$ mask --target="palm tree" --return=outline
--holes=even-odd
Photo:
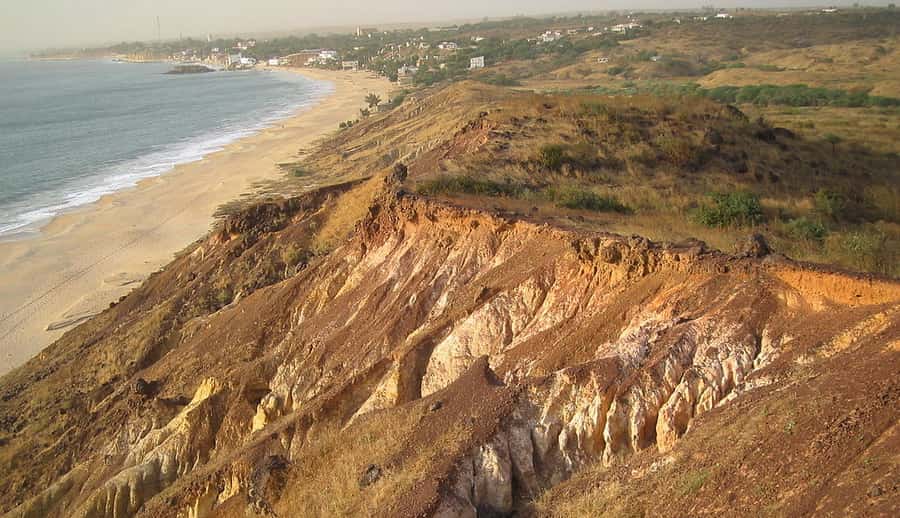
[[[378,95],[374,93],[370,93],[365,97],[365,101],[370,109],[378,106],[382,101],[382,100]]]

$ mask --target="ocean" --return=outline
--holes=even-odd
[[[248,71],[179,75],[165,75],[171,66],[163,63],[133,64],[105,61],[21,61],[0,63],[0,239],[17,238],[38,232],[41,225],[59,213],[96,201],[103,195],[133,186],[140,180],[166,173],[178,164],[196,161],[239,138],[251,135],[313,103],[331,91],[331,84],[280,71]]]

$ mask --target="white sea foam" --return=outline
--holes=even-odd
[[[249,124],[227,126],[197,137],[186,139],[162,149],[108,167],[75,186],[71,186],[64,192],[47,192],[36,194],[0,219],[0,239],[16,238],[35,233],[52,218],[59,214],[96,201],[106,195],[135,186],[142,180],[162,175],[178,165],[194,162],[223,149],[229,144],[257,133],[294,114],[315,104],[333,91],[333,84],[319,81],[303,81],[308,91],[302,102],[277,108],[260,119]]]

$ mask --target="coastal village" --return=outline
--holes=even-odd
[[[504,86],[513,86],[518,79],[499,65],[545,58],[556,64],[565,64],[586,53],[591,55],[588,65],[598,72],[623,79],[634,79],[635,62],[656,63],[660,69],[684,67],[685,56],[645,50],[632,54],[624,43],[645,36],[647,31],[692,24],[731,24],[753,16],[766,15],[763,11],[739,8],[721,9],[707,8],[671,13],[611,12],[600,15],[583,15],[542,19],[519,17],[493,21],[486,18],[478,23],[410,29],[383,29],[359,26],[347,33],[282,37],[268,39],[206,36],[205,40],[183,39],[158,44],[126,43],[106,49],[116,51],[115,60],[134,62],[165,61],[175,64],[174,73],[251,70],[255,68],[308,67],[332,70],[369,71],[388,78],[401,87],[426,86],[471,75],[473,79]],[[777,16],[826,16],[840,13],[839,8],[780,11]],[[710,66],[702,56],[692,68],[706,68]]]
[[[588,50],[614,49],[621,41],[642,37],[647,22],[653,26],[733,22],[736,18],[753,15],[740,9],[726,10],[708,8],[675,16],[638,13],[609,13],[602,16],[585,16],[538,20],[523,17],[500,21],[407,30],[382,30],[372,27],[358,27],[351,33],[333,35],[277,38],[266,40],[251,38],[218,38],[208,34],[205,41],[189,39],[169,43],[166,49],[156,49],[151,46],[116,56],[121,61],[169,61],[187,71],[246,70],[258,67],[312,67],[334,70],[367,70],[389,78],[400,85],[427,85],[473,73],[491,79],[490,67],[501,62],[545,56],[565,56]],[[611,56],[604,53],[593,61],[614,70],[621,68],[629,56]],[[834,7],[819,10],[784,14],[831,14],[838,11]],[[664,56],[654,54],[646,58],[654,62],[662,60]],[[501,83],[510,82],[502,76],[492,80]],[[207,70],[186,67],[203,66]]]

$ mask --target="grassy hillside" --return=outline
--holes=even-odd
[[[835,263],[850,268],[898,276],[896,258],[900,241],[900,213],[897,206],[900,162],[895,153],[865,148],[850,139],[803,129],[796,131],[770,122],[764,113],[740,110],[713,100],[691,96],[673,99],[649,95],[537,94],[468,82],[424,90],[408,97],[402,106],[388,113],[373,116],[336,135],[296,167],[301,183],[367,176],[401,162],[409,166],[408,188],[421,194],[452,200],[457,204],[516,213],[520,217],[577,229],[610,231],[672,241],[698,238],[725,251],[751,233],[763,233],[775,250],[798,259]]]

